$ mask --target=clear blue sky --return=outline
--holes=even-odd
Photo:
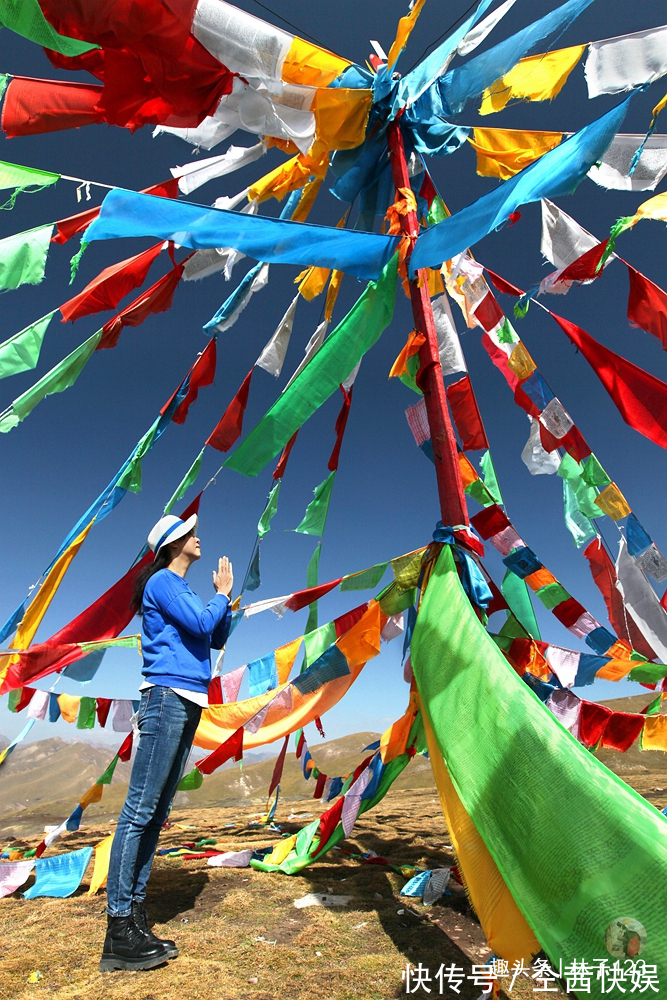
[[[243,261],[228,285],[220,275],[178,287],[173,309],[123,333],[115,350],[96,353],[73,388],[40,404],[31,417],[1,440],[3,477],[0,506],[0,621],[5,619],[50,562],[62,539],[126,458],[206,342],[201,329],[252,262]],[[387,373],[412,326],[408,301],[399,293],[394,322],[361,366],[323,544],[319,578],[325,580],[358,570],[427,543],[439,514],[433,467],[415,446],[403,412],[417,397]],[[127,570],[154,522],[276,326],[293,295],[296,268],[273,265],[268,288],[256,296],[232,330],[219,337],[216,385],[203,390],[184,427],[172,425],[143,464],[143,492],[127,496],[114,513],[93,529],[46,616],[37,638],[46,638],[86,607]],[[482,348],[477,329],[463,334],[463,344],[510,518],[547,567],[599,620],[605,620],[604,605],[563,523],[561,484],[557,477],[531,477],[520,459],[529,424]],[[667,472],[664,453],[626,426],[592,371],[549,318],[534,306],[518,328],[546,377],[658,545],[667,551],[663,517]],[[0,159],[137,189],[169,178],[169,167],[189,161],[192,147],[176,138],[95,125],[75,131],[0,141]],[[255,599],[288,593],[305,586],[305,569],[317,540],[293,533],[316,485],[324,479],[340,400],[333,398],[305,425],[291,459],[273,528],[262,547],[262,585]],[[272,465],[253,481],[225,471],[204,496],[200,523],[203,557],[188,579],[204,600],[211,591],[210,570],[219,555],[228,554],[242,579],[271,480]],[[628,289],[625,268],[615,263],[601,280],[548,303],[605,344],[665,380],[667,361],[653,337],[629,326],[625,315]],[[340,0],[335,6],[277,1],[273,9],[336,52],[363,63],[374,37],[388,50],[404,2]],[[2,298],[2,341],[65,300],[105,267],[150,245],[149,240],[97,243],[85,254],[75,286],[68,288],[69,262],[75,242],[51,248],[44,283],[10,292]],[[348,696],[323,720],[329,738],[360,730],[380,730],[404,711],[407,694],[400,665],[400,640],[368,665]],[[615,105],[620,98],[588,100],[581,64],[553,104],[523,104],[483,122],[487,125],[575,131]],[[523,208],[521,222],[474,247],[476,257],[525,288],[552,269],[540,260],[540,205]],[[557,43],[560,47],[651,27],[664,21],[664,5],[653,0],[635,6],[621,0],[597,0]],[[645,194],[604,191],[586,178],[574,196],[558,199],[561,206],[601,239],[618,217],[633,213]],[[241,624],[229,644],[225,669],[245,663],[302,633],[306,611],[277,620],[270,612]],[[273,402],[319,321],[322,302],[301,303],[281,381],[258,369],[254,376],[245,424],[247,432]],[[20,196],[14,211],[0,214],[0,237],[81,211],[73,185],[62,182],[43,193]],[[109,318],[104,314],[65,325],[54,321],[46,337],[38,369],[3,381],[1,409]],[[497,182],[476,176],[474,152],[469,146],[429,164],[450,210],[462,209]],[[136,652],[109,653],[95,679],[85,686],[62,680],[56,690],[110,697],[136,698],[141,666]],[[620,253],[665,288],[665,230],[659,223],[643,223],[621,240]],[[39,48],[4,30],[0,35],[1,71],[40,77],[60,77]],[[399,67],[404,72],[466,6],[429,0]],[[238,191],[283,158],[274,151],[259,163],[200,188],[191,198],[204,204]],[[486,45],[494,43],[558,5],[554,2],[519,0]],[[643,133],[666,86],[663,80],[632,101],[623,131]],[[62,723],[38,723],[30,736],[119,740],[101,729],[82,733]],[[327,621],[370,596],[333,593],[320,602],[320,622]],[[577,641],[549,614],[536,609],[545,639],[574,648]],[[310,221],[333,224],[343,212],[324,186]],[[645,690],[636,685],[597,682],[584,696],[602,699]],[[364,287],[346,276],[334,318],[340,319]],[[25,714],[12,716],[1,699],[0,732],[12,738],[24,724]],[[221,463],[219,453],[206,449],[201,485]],[[252,145],[254,137],[239,132],[211,152],[221,154],[230,143]],[[503,569],[493,548],[486,562],[499,582]],[[616,527],[607,519],[604,534],[615,549]],[[459,121],[473,125],[477,120],[473,103]],[[166,255],[150,275],[148,284],[167,269]],[[250,0],[240,4],[254,14],[269,17]]]

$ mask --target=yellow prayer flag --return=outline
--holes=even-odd
[[[271,854],[264,858],[265,863],[278,865],[281,864],[294,848],[296,843],[297,835],[294,835],[279,841],[275,846]]]
[[[458,452],[459,464],[462,480],[462,484],[464,489],[480,478],[471,463],[463,452]]]
[[[508,129],[482,128],[473,128],[474,138],[467,139],[477,152],[477,173],[482,176],[494,177],[505,180],[510,178],[549,151],[559,145],[563,137],[563,132],[527,131]]]
[[[635,214],[634,221],[638,221],[643,218],[667,222],[667,192],[663,192],[649,199],[640,205]]]
[[[84,810],[91,804],[99,802],[102,798],[104,787],[102,784],[95,783],[83,796],[80,800],[79,804]]]
[[[311,108],[315,115],[317,139],[329,150],[354,148],[364,141],[367,123],[372,103],[372,91],[363,89],[330,88],[326,89],[320,88],[315,92]]]
[[[330,269],[325,267],[318,267],[313,265],[307,268],[296,277],[295,283],[298,283],[298,290],[302,297],[308,301],[310,301],[322,293],[326,285],[330,273]]]
[[[418,582],[425,551],[424,547],[390,561],[396,583],[403,589],[410,589],[416,586]]]
[[[80,706],[80,697],[61,693],[57,698],[60,709],[61,715],[65,721],[71,724],[75,723],[77,718]]]
[[[95,846],[94,867],[90,886],[88,892],[89,895],[93,895],[106,884],[108,872],[111,848],[115,834],[111,834]]]
[[[537,366],[521,341],[515,345],[511,355],[508,359],[507,365],[512,370],[520,381],[530,376]]]
[[[326,50],[310,43],[298,37],[294,37],[283,63],[281,73],[284,82],[298,85],[325,88],[339,76],[351,65],[349,61]]]
[[[310,212],[323,181],[323,177],[319,176],[311,179],[304,187],[299,201],[296,208],[292,214],[291,220],[295,222],[305,222]]]
[[[333,312],[344,273],[343,271],[333,269],[331,274],[325,305],[325,322],[331,322]]]
[[[344,655],[350,669],[368,661],[380,653],[380,633],[387,619],[382,613],[378,601],[372,600],[367,610],[355,625],[335,642],[340,651]]]
[[[395,39],[388,54],[387,67],[389,71],[393,68],[408,40],[424,5],[425,0],[416,0],[412,8],[407,15],[399,19]]]
[[[641,750],[661,750],[667,752],[667,715],[654,715],[647,716],[641,738]]]
[[[631,509],[625,498],[616,484],[612,482],[596,497],[594,502],[601,510],[615,521],[620,520],[631,513]]]
[[[611,658],[597,671],[595,676],[602,679],[612,681],[619,681],[628,675],[632,669],[640,665],[637,661],[626,659]]]
[[[287,644],[275,650],[275,657],[278,680],[279,684],[281,685],[286,683],[294,663],[304,637],[299,637]]]
[[[382,734],[380,742],[380,753],[383,764],[390,762],[405,752],[410,731],[418,710],[416,699],[416,692],[411,692],[409,704],[405,713]]]
[[[579,45],[523,58],[505,75],[484,92],[479,114],[486,115],[502,110],[510,99],[520,99],[532,101],[552,100],[560,91],[585,51],[587,45]]]

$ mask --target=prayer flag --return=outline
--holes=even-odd
[[[315,489],[313,501],[307,506],[304,517],[295,530],[301,533],[319,536],[323,535],[333,488],[335,474],[333,470],[328,477]]]
[[[53,230],[53,223],[4,238],[0,242],[0,290],[15,289],[24,284],[38,284],[43,280],[47,256]]]
[[[102,349],[115,347],[123,327],[130,326],[135,327],[141,324],[149,315],[166,311],[171,308],[175,289],[181,278],[183,271],[183,263],[177,265],[119,313],[105,324],[103,328],[103,336],[98,349]]]
[[[253,367],[245,378],[242,384],[215,428],[205,443],[218,450],[226,453],[242,435],[243,419],[248,400],[251,381],[254,369]]]
[[[126,294],[143,283],[151,266],[165,245],[161,242],[145,251],[106,268],[76,296],[59,307],[64,321],[70,320],[73,322],[83,316],[115,308]]]

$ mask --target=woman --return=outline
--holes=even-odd
[[[148,535],[148,545],[155,554],[154,561],[138,578],[133,605],[143,617],[143,685],[137,725],[140,735],[126,800],[120,815],[112,847],[107,882],[108,926],[99,970],[152,968],[179,954],[173,941],[158,940],[148,928],[144,903],[149,875],[161,828],[166,819],[190,751],[203,708],[208,705],[207,689],[211,678],[210,647],[223,648],[229,634],[231,618],[232,565],[226,557],[220,559],[212,580],[217,595],[204,607],[184,579],[190,567],[201,555],[200,542],[196,536],[197,514],[183,521],[172,515],[161,518]]]

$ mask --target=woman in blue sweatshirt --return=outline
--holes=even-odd
[[[162,518],[149,533],[148,544],[156,558],[138,579],[133,605],[143,617],[143,684],[137,723],[140,735],[126,800],[119,818],[112,846],[107,883],[108,925],[100,966],[101,972],[116,969],[148,969],[178,955],[174,942],[157,939],[148,928],[144,903],[149,875],[161,828],[166,819],[189,754],[202,711],[208,704],[207,690],[211,677],[210,648],[223,648],[229,634],[231,618],[232,565],[224,556],[212,576],[216,595],[205,607],[184,579],[189,568],[201,555],[196,514],[185,521],[171,515]]]

